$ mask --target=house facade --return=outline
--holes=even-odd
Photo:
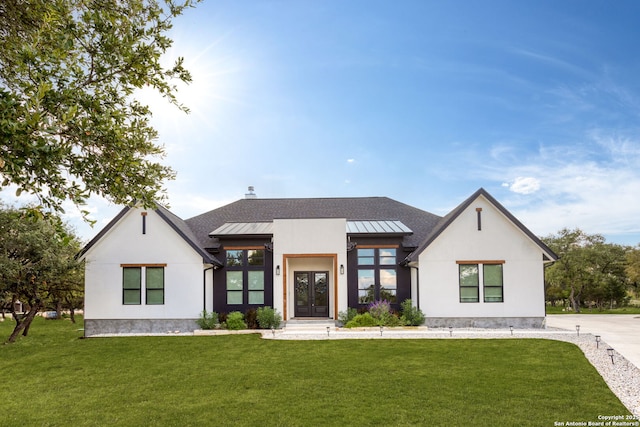
[[[557,259],[556,255],[488,193],[481,188],[443,218],[385,197],[290,199],[261,199],[250,193],[247,198],[183,221],[161,206],[156,209],[125,208],[82,250],[81,257],[86,261],[85,290],[85,332],[87,336],[108,333],[188,331],[197,328],[195,322],[202,310],[230,313],[269,305],[278,310],[285,321],[295,318],[337,319],[339,313],[350,308],[360,309],[377,300],[386,299],[396,308],[408,298],[426,314],[426,326],[485,327],[542,327],[544,323],[544,265]]]

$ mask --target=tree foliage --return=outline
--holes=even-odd
[[[627,263],[625,271],[630,282],[630,285],[633,289],[636,297],[640,297],[640,246],[635,248],[634,248],[627,253]]]
[[[0,206],[0,291],[3,300],[10,302],[9,306],[17,325],[8,340],[12,343],[20,333],[27,336],[31,322],[37,313],[46,307],[63,305],[64,301],[68,301],[77,308],[77,301],[70,301],[83,289],[83,265],[75,258],[80,246],[79,241],[60,219],[52,215],[47,216],[31,215],[28,209],[7,208]],[[15,304],[18,300],[24,305],[27,312],[23,314],[15,312]]]
[[[135,99],[136,89],[151,87],[182,109],[175,97],[175,81],[189,82],[191,78],[180,57],[169,69],[160,65],[160,58],[173,43],[166,33],[172,28],[172,20],[199,0],[186,0],[182,2],[151,0],[3,0],[0,4],[0,160],[1,189],[12,184],[17,186],[17,193],[28,192],[37,195],[43,207],[62,211],[62,201],[69,200],[81,207],[92,194],[98,194],[117,204],[127,204],[135,200],[150,206],[156,201],[164,199],[163,181],[174,177],[173,169],[159,162],[166,152],[156,141],[157,133],[150,124],[151,111]]]
[[[626,273],[628,247],[606,243],[604,237],[598,234],[590,235],[579,229],[561,229],[558,234],[546,237],[542,240],[559,256],[559,260],[545,270],[546,300],[553,302],[567,299],[575,312],[580,312],[581,308],[585,303],[592,304],[601,309],[608,305],[624,305],[628,300],[627,294],[629,283]]]

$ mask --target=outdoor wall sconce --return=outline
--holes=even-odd
[[[280,273],[280,267],[278,264],[276,267],[276,275],[278,275],[279,277]]]
[[[452,336],[452,332],[453,328],[452,326],[449,326],[450,338]]]
[[[580,330],[580,325],[576,325],[577,336],[579,336]]]
[[[509,326],[512,337],[513,335],[513,326]]]
[[[596,335],[595,337],[597,348],[599,348],[599,344],[601,337],[600,335]]]
[[[345,270],[344,271],[344,266],[342,263],[340,266],[340,274],[343,275]]]
[[[612,363],[613,365],[614,363],[614,349],[612,348],[607,348],[607,352],[611,359]]]

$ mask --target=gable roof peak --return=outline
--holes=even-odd
[[[559,257],[545,244],[527,228],[488,192],[482,187],[481,187],[445,216],[440,221],[421,245],[405,259],[406,263],[417,261],[418,256],[450,225],[477,199],[482,196],[537,245],[538,245],[549,260],[554,261]]]
[[[190,246],[203,258],[203,262],[218,266],[222,266],[221,262],[202,248],[199,244],[197,239],[193,232],[183,220],[160,204],[156,203],[155,208],[148,209],[155,212],[170,227]],[[77,258],[82,259],[89,250],[95,245],[132,209],[146,209],[140,204],[124,207],[97,235],[86,244],[76,256]]]

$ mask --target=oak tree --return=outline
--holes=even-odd
[[[560,258],[545,271],[546,299],[551,300],[562,298],[568,298],[573,310],[579,313],[584,302],[594,305],[600,309],[604,309],[606,305],[610,307],[624,305],[628,300],[627,296],[628,280],[625,271],[626,259],[629,248],[620,245],[607,243],[602,235],[596,234],[590,235],[579,229],[563,229],[554,235],[542,239]]]
[[[180,57],[172,66],[164,67],[159,59],[173,43],[167,35],[173,20],[200,0],[3,0],[0,4],[0,190],[15,185],[17,193],[27,192],[37,195],[43,208],[62,211],[62,204],[66,199],[81,207],[92,194],[100,195],[117,204],[129,204],[135,200],[149,206],[164,198],[163,181],[174,178],[174,171],[162,162],[164,147],[157,142],[157,133],[150,124],[151,111],[136,99],[136,91],[141,88],[153,88],[182,110],[188,110],[176,100],[176,81],[189,82],[191,78]]]
[[[80,244],[77,238],[59,218],[53,215],[33,215],[31,210],[0,206],[0,271],[0,295],[2,299],[10,301],[9,307],[17,324],[7,341],[12,342],[21,334],[27,336],[32,321],[38,313],[48,306],[55,305],[58,298],[65,298],[82,287],[84,281],[82,263],[75,258]],[[19,300],[24,307],[25,313],[16,313],[16,304]]]

